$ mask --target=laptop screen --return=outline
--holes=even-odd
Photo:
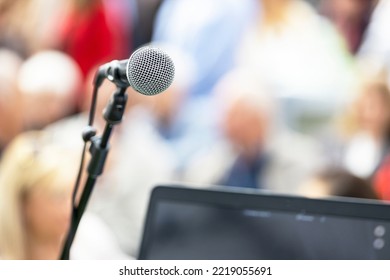
[[[390,206],[378,203],[347,199],[339,200],[323,200],[275,195],[253,192],[249,193],[230,189],[211,190],[170,187],[157,187],[152,195],[139,258],[144,259],[390,259]]]

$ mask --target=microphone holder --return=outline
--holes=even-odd
[[[92,127],[88,127],[88,130],[82,135],[85,142],[90,142],[90,146],[89,150],[91,157],[87,170],[88,176],[82,192],[80,200],[77,206],[73,204],[71,223],[66,240],[65,241],[61,255],[61,260],[69,260],[70,250],[72,244],[78,227],[97,179],[103,172],[105,163],[109,150],[109,140],[114,127],[122,121],[123,116],[126,106],[127,100],[127,96],[126,92],[127,86],[121,84],[117,84],[117,88],[112,97],[109,103],[103,111],[103,116],[106,122],[105,128],[102,136],[95,136],[95,131]]]

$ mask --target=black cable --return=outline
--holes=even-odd
[[[97,98],[98,90],[102,82],[95,78],[93,85],[93,91],[87,129],[83,133],[83,139],[84,143],[82,151],[81,159],[76,181],[73,190],[71,204],[72,202],[71,215],[71,224],[77,219],[78,213],[78,208],[76,204],[76,199],[80,184],[84,168],[86,150],[87,144],[92,136],[96,133],[92,126],[93,126],[96,109]],[[64,247],[60,258],[63,260],[69,259],[69,254],[71,242],[69,240],[65,240]],[[68,236],[74,236],[76,232],[73,232],[72,225],[69,229]]]
[[[75,202],[81,179],[84,167],[85,155],[86,150],[87,142],[84,142],[81,159],[77,177],[73,191],[72,196],[72,208],[73,210],[76,206],[75,207]]]
[[[74,212],[76,197],[78,192],[81,179],[84,168],[85,156],[87,144],[88,140],[89,141],[88,137],[84,137],[84,132],[83,135],[83,139],[84,143],[82,153],[80,164],[77,177],[74,188],[72,196],[72,217]],[[88,122],[88,128],[92,128],[94,122],[94,118],[96,110],[97,96],[99,86],[95,81],[93,87],[93,91],[90,110]]]

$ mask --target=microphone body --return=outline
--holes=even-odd
[[[106,78],[120,87],[131,87],[138,92],[145,95],[156,95],[166,90],[171,84],[174,78],[175,68],[172,59],[165,53],[156,47],[146,46],[138,49],[131,55],[129,59],[123,60],[115,60],[101,66],[100,66],[95,79],[96,84],[100,85],[103,81]]]

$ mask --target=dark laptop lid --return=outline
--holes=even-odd
[[[238,188],[221,188],[201,189],[173,186],[158,186],[152,193],[144,229],[144,233],[139,255],[139,259],[390,259],[390,205],[373,201],[341,198],[337,199],[314,199],[265,193]]]

